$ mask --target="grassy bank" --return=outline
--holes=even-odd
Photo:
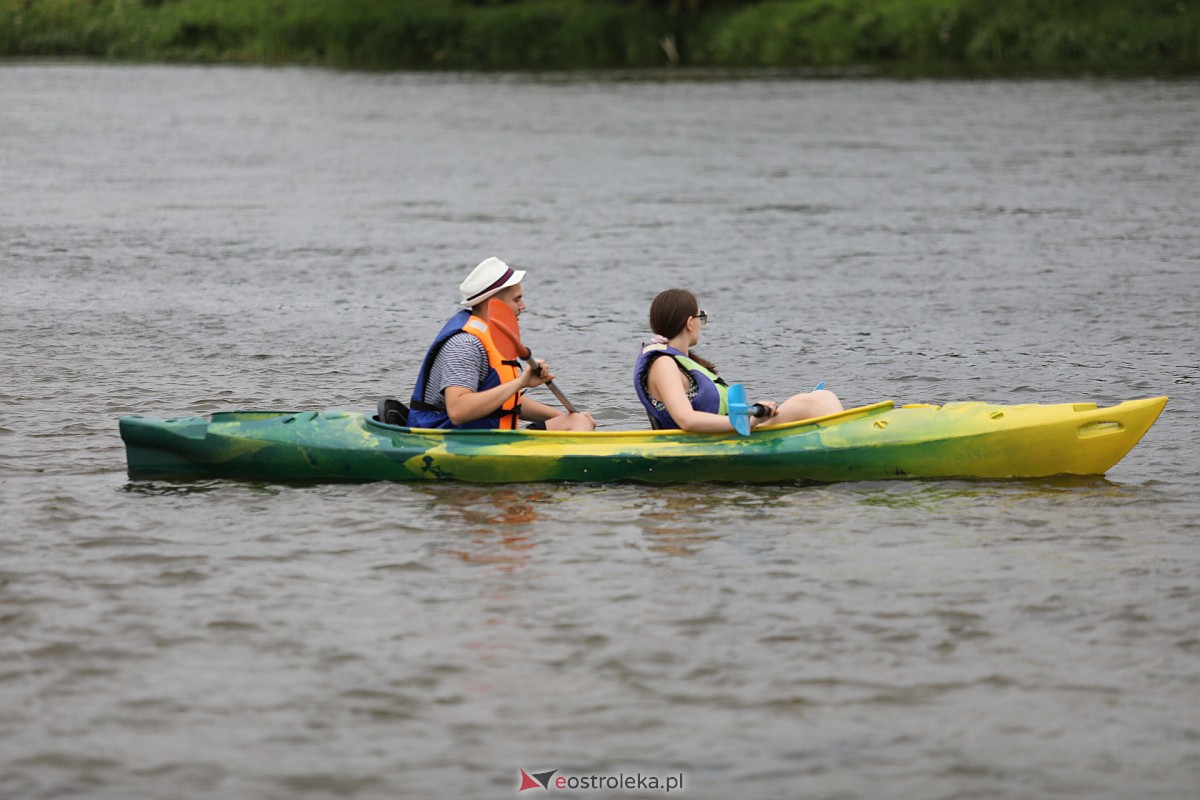
[[[85,57],[131,61],[314,63],[362,69],[545,69],[653,67],[668,64],[732,67],[812,67],[870,65],[937,71],[952,69],[987,71],[1072,68],[1200,72],[1200,0],[769,0],[760,3],[729,0],[247,0],[0,0],[0,57]]]
[[[809,66],[894,63],[1057,68],[1073,64],[1091,67],[1197,67],[1200,63],[1200,2],[1183,3],[1172,0],[833,0],[777,0],[752,5],[707,27],[700,39],[705,62],[724,65]]]

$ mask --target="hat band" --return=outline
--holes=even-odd
[[[468,303],[502,286],[515,272],[510,266],[501,277],[484,289],[469,297],[466,302]]]

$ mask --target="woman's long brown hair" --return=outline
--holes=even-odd
[[[682,331],[690,318],[695,316],[699,308],[698,300],[693,293],[685,289],[674,288],[660,292],[653,300],[650,308],[649,319],[651,330],[655,333],[668,339],[672,338]],[[716,366],[693,351],[689,351],[689,357],[716,374]]]

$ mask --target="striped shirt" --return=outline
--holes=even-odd
[[[445,409],[444,390],[450,386],[459,386],[476,392],[486,379],[490,368],[486,349],[478,338],[466,332],[455,335],[447,340],[431,365],[423,399],[425,403],[440,409]]]

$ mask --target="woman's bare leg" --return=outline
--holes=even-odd
[[[794,395],[779,405],[777,414],[769,423],[776,424],[804,420],[836,413],[844,410],[839,398],[832,392],[828,390],[818,390],[813,392]]]

